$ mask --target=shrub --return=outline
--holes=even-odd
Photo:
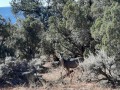
[[[35,84],[39,82],[39,85],[42,85],[42,81],[41,83],[42,77],[40,76],[39,78],[37,74],[37,69],[35,63],[32,63],[36,60],[34,60],[28,63],[27,60],[16,60],[16,58],[12,58],[8,57],[4,60],[6,61],[4,64],[0,64],[0,86],[8,86],[23,85],[23,84],[26,85]],[[43,71],[42,68],[41,70]]]
[[[83,79],[87,80],[101,82],[99,81],[104,81],[104,80],[111,85],[115,86],[119,84],[120,80],[119,74],[120,72],[118,71],[120,71],[118,67],[117,68],[117,64],[115,60],[113,59],[116,57],[112,56],[107,56],[106,52],[103,50],[97,52],[99,53],[95,56],[92,54],[89,55],[88,58],[87,57],[83,63],[81,63],[81,65],[84,69],[84,74]]]

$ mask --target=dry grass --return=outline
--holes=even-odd
[[[35,87],[33,88],[32,86],[28,87],[20,86],[13,88],[4,88],[0,89],[1,90],[114,90],[110,88],[99,87],[96,83],[90,83],[78,82],[78,76],[82,75],[81,74],[81,72],[77,70],[75,70],[75,72],[72,83],[68,82],[71,80],[69,79],[71,78],[67,77],[63,79],[64,84],[62,83],[53,83],[55,81],[59,80],[59,79],[61,76],[61,74],[60,74],[62,70],[61,70],[60,66],[59,68],[51,70],[53,72],[51,72],[44,74],[43,73],[43,78],[47,80],[46,81],[52,82],[51,83],[47,83],[42,87],[38,87],[40,88]],[[63,70],[63,75],[65,75],[65,70]],[[113,89],[116,90],[120,90],[120,89]]]
[[[92,83],[80,83],[78,84],[73,84],[61,85],[61,84],[53,86],[52,88],[51,86],[45,87],[34,88],[30,87],[29,88],[25,87],[21,87],[11,88],[5,89],[7,88],[0,89],[1,90],[120,90],[120,89],[114,89],[108,88],[98,87],[96,84]]]

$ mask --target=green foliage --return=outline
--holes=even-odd
[[[25,18],[27,19],[23,21],[22,26],[22,30],[20,32],[22,37],[18,37],[16,41],[16,47],[19,51],[20,52],[20,56],[23,58],[26,58],[28,60],[32,59],[33,57],[34,59],[36,54],[40,54],[40,51],[41,41],[43,34],[42,32],[44,31],[43,26],[39,21],[31,17],[27,17],[29,18]]]
[[[103,17],[96,19],[95,23],[92,27],[91,29],[92,35],[94,38],[100,42],[99,46],[101,47],[99,48],[104,48],[108,53],[110,55],[115,55],[118,51],[119,53],[120,43],[120,39],[119,41],[120,35],[120,28],[119,30],[120,26],[119,27],[120,23],[120,15],[119,17],[120,11],[120,5],[117,3],[113,3],[111,6],[107,7],[106,8],[104,12],[104,13]]]
[[[63,12],[62,13],[64,18],[62,20],[57,17],[54,17],[53,21],[51,25],[53,26],[53,23],[55,28],[54,32],[56,29],[61,36],[62,36],[60,41],[63,47],[69,51],[70,51],[74,54],[76,55],[76,54],[81,56],[81,54],[82,56],[85,50],[85,47],[90,47],[90,43],[92,40],[92,38],[90,32],[90,27],[92,22],[89,21],[87,16],[86,15],[86,11],[83,11],[81,7],[75,2],[71,0],[69,1],[65,4],[65,5],[63,9]],[[56,24],[57,23],[59,24]]]
[[[48,7],[44,7],[43,3],[46,1],[43,0],[12,0],[11,3],[12,8],[12,12],[16,15],[17,15],[17,17],[21,16],[22,14],[26,19],[28,15],[29,16],[39,19],[41,23],[43,23],[45,29],[48,29],[48,19],[51,15],[53,12],[51,9],[51,7],[49,5],[49,0],[48,3]],[[47,1],[46,2],[47,4]]]
[[[45,31],[46,29],[47,35],[43,38],[47,41],[44,43],[48,42],[51,43],[55,42],[52,46],[54,49],[59,49],[64,48],[71,52],[75,53],[76,49],[80,53],[82,47],[84,47],[84,48],[87,54],[88,53],[90,49],[91,51],[95,52],[95,45],[96,45],[96,49],[100,49],[103,48],[109,53],[107,54],[113,53],[114,55],[117,51],[119,47],[119,1],[117,0],[80,0],[76,1],[72,0],[45,0],[47,1],[39,0],[12,0],[11,3],[14,14],[15,14],[23,13],[26,19],[27,15],[38,19],[37,23],[38,22],[40,22],[43,24]],[[35,33],[30,31],[31,27],[37,27],[32,23],[36,23],[31,21],[31,25],[27,20],[23,23],[23,32],[21,28],[21,36],[23,35],[22,39],[20,39],[20,42],[24,42],[25,38],[24,35],[31,37],[31,33]],[[35,39],[29,38],[28,40],[32,39],[31,40],[30,42],[36,42],[40,41],[38,39],[38,38],[32,35]],[[46,7],[44,7],[44,3],[46,3]],[[24,29],[27,29],[26,33],[25,31],[24,33]],[[51,45],[49,44],[48,43],[48,47],[50,45],[51,48]],[[73,47],[72,50],[70,50],[72,46]],[[38,41],[36,41],[34,40],[38,40]],[[91,32],[90,30],[91,27]],[[27,48],[27,43],[26,46]]]
[[[11,38],[12,34],[12,30],[15,28],[9,23],[11,22],[7,22],[1,15],[0,18],[0,58],[5,58],[7,56],[14,56],[15,52],[14,53],[14,48],[12,46],[12,41],[11,43],[12,40],[12,36]]]
[[[111,5],[113,2],[113,0],[94,0],[94,2],[92,6],[91,7],[91,11],[93,15],[94,18],[102,17],[104,15],[104,11],[106,7]]]
[[[44,40],[42,44],[43,49],[44,53],[44,54],[49,55],[56,53],[53,51],[55,51],[55,47],[53,42],[51,42],[48,40]]]
[[[40,0],[12,0],[11,3],[13,13],[17,14],[18,13],[21,11],[23,11],[24,15],[31,14],[37,10],[39,5],[40,5],[42,4],[38,1]]]

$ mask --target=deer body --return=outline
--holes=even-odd
[[[71,58],[67,59],[67,60],[63,58],[63,54],[60,54],[60,58],[59,58],[61,63],[63,67],[67,72],[68,77],[69,76],[71,71],[70,70],[70,69],[74,69],[78,67],[80,62],[84,61],[84,58],[82,57],[75,58]],[[61,75],[62,77],[62,72]],[[63,70],[63,69],[62,68],[62,70]],[[72,72],[73,72],[73,71],[72,70]],[[71,78],[71,80],[72,80],[72,79]]]
[[[79,64],[79,63],[78,59],[72,59],[74,60],[70,59],[69,60],[61,59],[64,61],[62,61],[64,65],[63,64],[64,68],[76,68]]]
[[[83,57],[79,57],[75,58],[64,59],[63,54],[60,54],[60,55],[59,59],[61,63],[64,68],[76,68],[79,64],[79,63],[84,61],[84,58]]]

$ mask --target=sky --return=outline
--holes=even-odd
[[[0,7],[7,7],[11,5],[9,4],[11,0],[0,0]],[[78,0],[76,0],[76,1],[77,1]]]
[[[11,0],[0,0],[0,7],[6,7],[11,5],[9,4]]]

